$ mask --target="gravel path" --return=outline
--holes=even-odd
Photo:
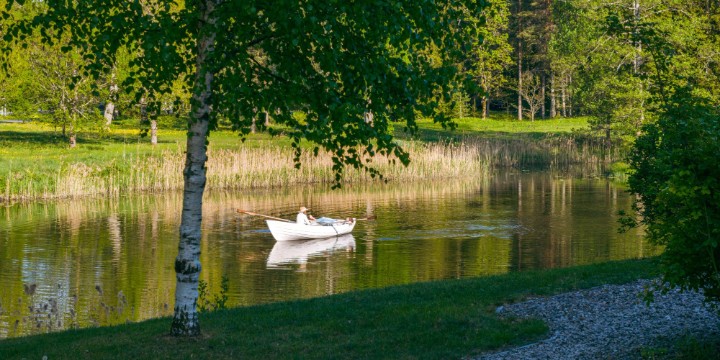
[[[656,293],[654,303],[647,307],[640,295],[644,288],[652,283],[649,279],[625,285],[607,285],[591,289],[531,300],[498,308],[498,312],[506,316],[539,318],[544,320],[550,328],[550,337],[539,342],[494,353],[481,355],[478,359],[640,359],[642,348],[669,348],[685,335],[690,335],[698,339],[720,337],[720,318],[717,313],[703,303],[703,296],[697,293],[684,293],[674,290],[664,295]]]

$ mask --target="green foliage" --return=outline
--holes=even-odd
[[[656,124],[646,126],[643,135],[638,138],[630,162],[632,172],[629,182],[631,191],[640,197],[635,207],[639,216],[639,222],[646,226],[649,239],[656,244],[664,245],[666,249],[662,257],[665,280],[672,285],[677,285],[685,289],[703,289],[707,298],[716,300],[720,299],[720,209],[720,169],[716,160],[720,152],[720,115],[717,109],[694,97],[689,89],[679,89],[671,98],[664,113]]]
[[[229,286],[229,277],[222,275],[220,289],[219,293],[212,295],[212,299],[210,299],[211,294],[208,288],[208,283],[203,280],[198,280],[198,293],[197,308],[200,313],[227,309],[226,303],[227,305]]]
[[[477,86],[482,91],[481,96],[486,102],[490,97],[499,97],[503,88],[507,83],[507,79],[503,74],[513,62],[511,55],[513,50],[509,42],[508,26],[509,16],[508,2],[503,0],[488,1],[488,6],[481,13],[481,18],[476,19],[483,22],[483,26],[479,26],[480,31],[479,35],[466,55],[467,59],[464,65],[468,74],[472,76]]]
[[[45,42],[57,41],[55,32],[64,31],[71,37],[66,48],[81,51],[85,63],[84,71],[98,79],[110,71],[120,49],[139,55],[129,62],[131,70],[121,87],[140,96],[148,92],[149,108],[159,110],[158,101],[177,87],[176,80],[182,79],[184,89],[192,89],[198,102],[205,71],[212,75],[211,95],[201,99],[214,110],[206,117],[211,129],[217,128],[219,119],[228,119],[241,134],[249,134],[252,119],[265,110],[272,111],[273,123],[285,126],[281,131],[299,145],[301,139],[308,139],[333,154],[338,180],[346,165],[362,168],[369,166],[366,159],[376,153],[394,156],[406,164],[409,156],[391,137],[390,122],[404,120],[413,130],[416,111],[426,115],[434,115],[434,104],[417,101],[437,93],[445,93],[457,75],[456,62],[461,56],[463,45],[477,39],[477,13],[483,9],[483,1],[468,0],[444,7],[431,0],[418,1],[345,4],[283,2],[270,7],[245,1],[208,1],[187,3],[184,8],[159,3],[117,2],[100,5],[93,2],[80,2],[69,5],[48,4],[46,11],[28,19],[17,19],[7,25],[11,40],[21,42],[32,29],[52,29],[41,33]],[[201,49],[197,45],[201,39],[212,39],[213,48],[197,62]],[[308,114],[304,122],[298,122],[292,115],[298,109]],[[439,63],[424,51],[432,47],[438,48]],[[365,123],[363,115],[370,110],[374,116],[373,124]],[[203,21],[200,28],[195,22],[203,16],[211,16],[213,21]],[[450,123],[442,114],[435,114],[441,123]],[[23,5],[11,1],[8,8]]]

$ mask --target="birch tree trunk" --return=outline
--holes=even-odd
[[[105,127],[110,127],[111,123],[112,125],[114,111],[115,107],[114,103],[112,101],[108,101],[105,105],[104,113],[105,123]]]
[[[110,95],[109,93],[109,98],[105,106],[104,113],[105,123],[105,127],[109,128],[112,123],[114,116],[115,105],[114,102],[117,97],[118,87],[115,83],[115,71],[113,70],[111,77],[109,89]]]
[[[201,225],[202,219],[202,201],[206,179],[206,165],[207,155],[206,143],[211,113],[210,101],[213,82],[213,73],[209,70],[208,58],[214,49],[215,35],[214,29],[216,20],[213,13],[216,1],[204,0],[199,3],[201,15],[198,24],[197,56],[190,124],[188,135],[186,161],[184,171],[184,190],[178,251],[178,255],[175,262],[176,284],[174,315],[170,334],[178,336],[195,336],[200,334],[200,327],[196,305],[198,297],[198,280],[201,269],[200,258]]]
[[[157,145],[158,138],[157,137],[157,121],[156,119],[152,119],[150,122],[150,129],[151,141],[151,145]]]

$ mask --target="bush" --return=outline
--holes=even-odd
[[[648,236],[653,243],[666,246],[662,258],[664,278],[669,285],[677,285],[684,289],[703,289],[708,300],[720,300],[720,252],[717,245],[720,240],[720,168],[717,163],[720,152],[720,118],[718,110],[690,96],[685,91],[678,91],[664,111],[657,123],[645,127],[643,135],[638,138],[630,159],[631,173],[629,183],[631,191],[639,196],[635,208],[642,224],[646,226]]]

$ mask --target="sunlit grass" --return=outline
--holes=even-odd
[[[493,114],[486,119],[470,117],[466,118],[452,119],[457,126],[455,131],[450,132],[442,128],[440,124],[434,122],[430,119],[422,119],[418,120],[419,133],[414,137],[428,141],[434,141],[446,139],[455,139],[465,137],[474,137],[504,139],[518,139],[523,138],[542,139],[548,136],[569,135],[573,133],[589,131],[588,117],[565,118],[546,119],[546,120],[538,119],[532,122],[528,120],[520,121],[510,118],[504,114]],[[404,130],[405,126],[400,125],[396,127],[396,134],[401,137],[409,136]]]

